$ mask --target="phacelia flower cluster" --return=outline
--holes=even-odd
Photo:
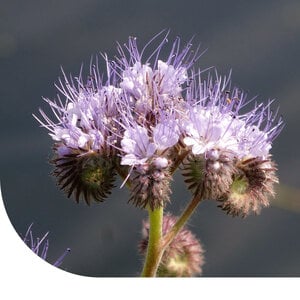
[[[118,53],[111,61],[107,56],[103,55],[106,66],[105,74],[100,73],[98,65],[91,63],[90,74],[85,82],[81,74],[77,77],[68,79],[65,74],[57,87],[60,93],[56,100],[46,99],[56,119],[52,120],[41,110],[42,120],[38,119],[42,125],[48,129],[54,142],[54,174],[57,178],[59,186],[66,191],[68,196],[74,195],[77,203],[82,196],[89,205],[91,200],[102,201],[111,191],[118,173],[131,191],[130,201],[138,207],[154,209],[165,205],[170,199],[170,182],[176,169],[181,168],[189,189],[196,196],[220,201],[220,205],[228,214],[245,216],[252,212],[259,212],[260,208],[269,204],[268,196],[274,194],[272,185],[278,181],[275,173],[276,169],[270,154],[272,143],[282,129],[282,120],[271,109],[272,100],[265,105],[247,97],[240,88],[231,88],[230,77],[224,79],[216,73],[203,79],[203,72],[195,72],[194,64],[200,56],[198,49],[193,50],[190,42],[183,46],[177,37],[168,49],[167,34],[161,38],[161,32],[151,40],[143,49],[139,49],[136,38],[130,37],[128,43],[123,46],[118,45]]]
[[[238,88],[229,89],[229,79],[220,77],[216,75],[214,80],[210,75],[205,81],[199,81],[191,87],[187,96],[188,109],[186,115],[186,121],[182,121],[182,130],[183,134],[182,143],[191,149],[183,162],[183,172],[190,190],[196,195],[200,193],[203,198],[219,200],[223,209],[233,216],[239,215],[246,216],[252,211],[258,213],[260,208],[269,204],[268,196],[274,196],[273,184],[279,182],[275,174],[276,168],[271,159],[270,151],[273,141],[281,131],[283,125],[282,120],[278,115],[278,111],[274,112],[271,109],[272,100],[265,104],[259,104],[255,103],[252,109],[247,108],[254,102],[254,99],[248,100],[245,94]],[[236,189],[237,185],[241,188]]]

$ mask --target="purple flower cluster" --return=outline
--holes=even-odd
[[[112,60],[103,54],[106,65],[106,74],[102,75],[97,64],[92,63],[87,81],[83,80],[81,71],[78,77],[68,79],[66,74],[57,87],[61,95],[55,100],[44,99],[50,106],[56,119],[52,120],[40,109],[43,120],[36,117],[43,126],[48,129],[55,144],[53,162],[55,166],[54,174],[58,177],[58,183],[70,196],[74,194],[77,202],[82,194],[88,205],[92,199],[102,201],[110,192],[117,172],[131,189],[131,201],[138,206],[155,208],[165,204],[169,200],[171,175],[182,164],[190,189],[196,194],[201,192],[205,197],[222,201],[224,209],[233,214],[238,214],[235,203],[229,201],[233,183],[239,178],[244,177],[243,193],[261,186],[269,193],[273,182],[277,182],[274,176],[274,165],[270,159],[270,151],[272,143],[282,129],[283,122],[271,109],[272,100],[265,104],[249,99],[240,88],[231,88],[230,77],[209,74],[203,80],[203,72],[196,72],[193,67],[200,56],[199,49],[193,50],[190,42],[182,46],[179,38],[175,39],[166,55],[168,32],[164,37],[161,32],[148,42],[145,47],[139,50],[136,38],[130,37],[128,43],[123,46],[118,45],[118,55]],[[240,166],[241,162],[254,157],[263,174],[261,181],[252,177]],[[241,205],[238,212],[248,214]]]
[[[242,158],[247,156],[254,157],[268,157],[274,138],[278,135],[282,127],[282,122],[281,118],[277,118],[277,112],[273,113],[271,110],[271,100],[266,105],[255,103],[253,108],[249,109],[247,105],[255,99],[248,101],[245,94],[239,88],[228,89],[229,83],[229,79],[220,77],[216,74],[215,79],[209,76],[207,80],[197,82],[195,87],[190,90],[187,98],[188,106],[186,114],[187,118],[182,127],[185,137],[183,140],[186,145],[192,147],[193,154],[206,154],[214,156],[218,156],[218,150],[223,150],[232,152],[235,157]],[[246,109],[246,112],[240,113],[241,109]]]

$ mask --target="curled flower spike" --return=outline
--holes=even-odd
[[[135,205],[142,208],[146,208],[148,206],[153,210],[156,208],[164,206],[169,200],[169,194],[171,193],[170,186],[169,188],[171,178],[167,167],[165,167],[168,163],[166,159],[158,157],[151,162],[139,166],[135,168],[132,174],[132,180],[131,195],[129,201]]]
[[[115,177],[114,162],[108,157],[91,152],[84,153],[74,150],[72,152],[58,157],[52,160],[55,167],[53,175],[57,177],[57,181],[60,188],[66,192],[69,198],[73,193],[76,202],[79,202],[81,195],[89,206],[92,200],[102,202],[111,192],[111,190],[114,186]]]
[[[276,169],[274,162],[272,162],[270,158],[266,159],[256,158],[246,158],[237,162],[237,172],[235,175],[228,194],[221,199],[219,199],[221,203],[220,207],[229,214],[233,216],[240,216],[244,217],[248,215],[252,212],[256,214],[260,213],[261,208],[269,206],[269,198],[270,196],[274,197],[275,193],[274,188],[274,184],[279,182],[275,173]]]
[[[167,42],[165,37],[148,58],[144,58],[146,49],[157,37],[155,37],[140,53],[135,38],[130,38],[128,44],[123,47],[119,46],[120,57],[112,63],[115,73],[120,74],[120,86],[125,96],[119,110],[123,112],[120,124],[124,131],[121,141],[121,165],[126,165],[130,167],[129,174],[132,183],[130,200],[136,205],[144,208],[148,204],[152,209],[164,205],[169,199],[170,168],[176,154],[176,148],[180,135],[179,129],[180,113],[184,108],[182,94],[184,87],[188,80],[187,72],[193,60],[197,58],[197,53],[190,54],[191,43],[180,51],[180,41],[178,37],[173,44],[170,54],[165,61],[159,59],[160,52]]]
[[[131,171],[130,176],[132,185],[131,188],[131,195],[130,199],[136,206],[144,208],[148,205],[153,209],[162,206],[169,201],[169,195],[171,191],[169,187],[169,183],[171,179],[169,169],[171,163],[169,157],[169,153],[174,145],[178,142],[179,136],[176,132],[176,124],[171,120],[165,119],[165,123],[160,123],[153,127],[149,125],[141,126],[128,118],[122,122],[129,125],[125,129],[124,136],[121,142],[122,150],[123,154],[121,160],[121,165],[127,165],[131,167]]]
[[[204,251],[198,239],[194,236],[192,232],[184,227],[178,234],[168,247],[164,253],[159,267],[158,274],[159,277],[191,277],[201,275],[204,262],[204,257],[203,255]],[[141,254],[145,254],[147,248],[149,236],[149,222],[143,222],[142,239],[139,245],[139,250]],[[164,235],[173,227],[176,222],[176,218],[170,214],[164,215],[162,231]]]
[[[45,121],[42,121],[36,117],[41,124],[50,131],[50,135],[55,142],[54,148],[54,157],[51,161],[55,167],[53,174],[57,177],[59,187],[67,192],[69,198],[73,193],[78,203],[81,195],[82,195],[86,203],[90,205],[91,199],[102,201],[107,196],[114,185],[115,175],[114,167],[116,156],[114,148],[111,146],[118,142],[114,133],[119,130],[118,125],[114,120],[119,113],[115,104],[120,100],[122,91],[109,84],[110,80],[109,78],[106,85],[103,84],[96,67],[91,67],[91,74],[86,84],[84,84],[81,75],[76,79],[77,85],[71,78],[70,80],[64,75],[65,84],[60,79],[60,84],[57,88],[66,99],[66,103],[63,103],[59,95],[57,101],[52,101],[45,99],[50,106],[58,121],[57,122],[51,121],[41,109],[40,112]]]
[[[199,85],[191,86],[188,95],[188,108],[181,128],[183,135],[182,143],[189,149],[191,153],[183,163],[183,173],[186,179],[188,186],[194,194],[201,193],[204,197],[217,200],[222,198],[228,194],[239,167],[238,161],[243,160],[250,157],[262,161],[269,156],[269,151],[271,148],[272,142],[282,129],[282,122],[281,118],[277,118],[277,113],[273,113],[270,108],[271,102],[266,105],[259,105],[255,104],[253,109],[243,114],[239,113],[241,109],[245,110],[249,103],[241,90],[235,88],[231,91],[228,90],[229,78],[222,79],[218,77],[214,83],[210,76],[207,81],[203,81],[199,80]]]
[[[232,176],[235,172],[234,158],[230,152],[223,152],[214,150],[210,150],[204,156],[203,154],[197,155],[191,155],[187,156],[182,165],[182,173],[185,177],[185,181],[194,195],[201,193],[204,199],[218,199],[228,192],[232,183]]]

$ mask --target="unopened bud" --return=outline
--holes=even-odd
[[[219,200],[223,203],[219,206],[232,216],[240,216],[244,217],[253,212],[258,215],[262,207],[267,207],[269,204],[269,196],[275,196],[274,188],[274,184],[279,182],[275,174],[276,168],[274,163],[269,159],[264,160],[258,157],[256,158],[246,158],[237,162],[237,172],[231,185],[229,193],[222,199]]]
[[[159,169],[163,169],[167,167],[168,165],[168,160],[166,158],[162,157],[158,157],[154,159],[153,164]]]
[[[203,198],[216,200],[220,198],[229,191],[230,186],[232,183],[232,176],[235,171],[234,159],[229,153],[215,150],[205,155],[189,155],[183,163],[183,174],[185,177],[185,181],[194,195],[201,193]]]
[[[66,192],[68,197],[69,197],[73,194],[77,203],[79,202],[81,195],[89,206],[92,200],[101,202],[111,193],[111,189],[114,187],[115,173],[112,160],[108,157],[102,156],[100,154],[91,152],[82,153],[77,150],[70,149],[69,153],[66,153],[57,157],[51,161],[55,167],[53,173],[57,178],[59,187]]]
[[[130,201],[138,207],[145,208],[148,204],[152,210],[165,205],[165,203],[169,201],[169,196],[171,192],[170,187],[169,188],[171,177],[169,171],[166,167],[162,168],[162,165],[165,166],[165,161],[162,159],[158,161],[156,159],[151,163],[144,164],[142,170],[139,166],[133,170],[131,183],[132,183]],[[157,167],[158,162],[163,163],[158,166]]]
[[[203,251],[202,247],[198,239],[193,235],[191,231],[185,228],[182,228],[177,235],[164,252],[157,274],[160,277],[190,277],[198,275],[201,275],[204,262]],[[149,223],[144,221],[142,233],[143,238],[139,245],[139,250],[141,254],[145,255],[148,243],[149,235]],[[163,217],[163,226],[162,230],[164,235],[173,227],[176,222],[176,217],[168,214]]]

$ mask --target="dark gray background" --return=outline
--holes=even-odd
[[[50,230],[49,262],[53,261],[69,246],[73,251],[64,261],[63,269],[74,273],[91,276],[137,276],[141,269],[141,259],[137,252],[137,243],[140,237],[141,221],[147,214],[127,203],[128,191],[117,188],[106,202],[88,207],[82,203],[78,205],[58,190],[49,174],[51,170],[47,160],[51,154],[52,142],[45,129],[41,129],[30,114],[37,113],[39,107],[47,108],[40,96],[52,98],[57,94],[53,84],[61,74],[60,65],[67,72],[76,75],[82,62],[88,64],[91,56],[101,51],[106,52],[111,56],[115,54],[116,41],[126,42],[129,35],[137,36],[141,46],[155,34],[165,28],[171,29],[170,40],[179,34],[185,42],[195,33],[195,45],[201,42],[202,49],[209,49],[197,64],[202,67],[215,66],[222,75],[233,69],[233,82],[253,96],[258,94],[261,99],[276,98],[287,126],[274,144],[272,151],[275,160],[278,164],[282,189],[271,207],[263,210],[260,216],[251,216],[243,220],[227,216],[216,207],[216,203],[207,201],[202,203],[190,222],[190,227],[203,243],[206,250],[206,263],[204,267],[204,276],[299,276],[300,272],[299,159],[299,101],[300,1],[247,1],[187,0],[183,1],[163,0],[140,1],[136,0],[125,0],[9,1],[2,0],[0,14],[0,45],[1,167],[1,184],[4,201],[11,221],[18,233],[24,233],[31,222],[35,222],[33,230],[38,235]],[[177,175],[173,184],[173,199],[167,210],[177,213],[185,206],[190,196],[186,191],[181,176]]]

